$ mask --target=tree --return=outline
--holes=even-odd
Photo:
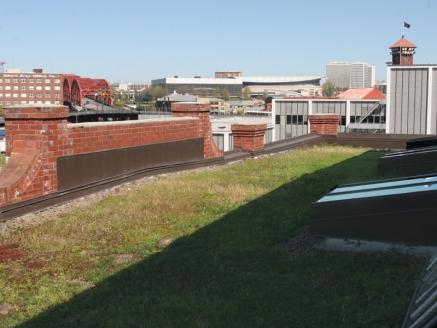
[[[164,88],[158,85],[154,87],[153,86],[153,90],[154,100],[164,97],[166,94],[166,92]]]
[[[116,83],[112,83],[111,82],[110,87],[114,93],[119,86],[119,83],[118,82]]]
[[[333,82],[327,82],[322,85],[323,96],[332,96],[334,93],[334,87],[332,83]]]
[[[221,93],[219,88],[217,88],[219,87],[215,88],[213,95],[215,98],[219,98],[221,97]]]
[[[192,94],[195,95],[197,95],[199,97],[207,97],[208,95],[208,90],[204,88],[193,88],[192,90]]]
[[[221,98],[222,98],[226,101],[228,101],[230,97],[230,92],[225,88],[224,87],[221,91]]]
[[[176,91],[179,94],[189,94],[190,92],[190,88],[188,86],[184,85],[180,86],[179,86]]]
[[[145,102],[150,102],[155,100],[153,89],[153,87],[151,86],[149,86],[142,90],[141,95],[141,100]]]
[[[252,94],[252,92],[250,88],[250,87],[247,86],[243,88],[240,92],[240,96],[243,100],[248,99],[249,99]]]

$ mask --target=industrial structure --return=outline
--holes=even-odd
[[[72,74],[66,74],[63,83],[63,88],[64,104],[80,110],[83,105],[83,98],[87,97],[109,106],[113,105],[112,90],[109,83],[103,79],[97,79],[85,78]]]

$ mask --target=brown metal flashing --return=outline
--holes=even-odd
[[[58,174],[58,192],[63,192],[102,181],[119,177],[131,173],[158,167],[162,167],[199,161],[203,160],[204,155],[203,146],[203,138],[191,139],[138,146],[83,154],[59,157],[57,160]]]

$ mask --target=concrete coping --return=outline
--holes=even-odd
[[[264,125],[268,126],[268,123],[267,122],[259,123],[242,122],[241,122],[237,122],[235,123],[231,123],[232,126],[264,126]]]
[[[68,124],[67,128],[71,129],[80,128],[96,127],[107,126],[130,125],[135,124],[147,124],[158,123],[173,122],[171,123],[178,122],[194,120],[199,120],[199,118],[193,117],[173,117],[171,118],[165,118],[145,119],[137,120],[115,121],[108,121],[94,122],[78,123]]]
[[[330,113],[315,113],[311,114],[308,114],[308,116],[341,116],[340,114]]]
[[[173,104],[178,105],[185,105],[183,104],[192,105],[209,105],[209,102],[178,102]]]

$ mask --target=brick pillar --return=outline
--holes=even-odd
[[[310,128],[311,132],[315,132],[321,135],[327,135],[338,136],[338,125],[340,121],[340,115],[334,114],[314,114],[308,116],[310,124]]]
[[[209,103],[183,102],[185,103],[175,103],[171,105],[172,113],[173,117],[192,117],[199,118],[199,137],[204,137],[204,158],[207,159],[215,158],[223,156],[223,151],[219,150],[216,145],[213,139],[212,134],[212,129],[210,119],[210,115],[211,107]]]
[[[3,109],[3,116],[5,120],[6,140],[6,154],[13,161],[14,154],[21,156],[26,153],[26,160],[30,161],[31,153],[38,152],[38,163],[29,164],[32,169],[32,175],[28,175],[26,179],[26,185],[31,189],[24,191],[22,185],[16,194],[31,193],[35,197],[55,192],[57,191],[57,175],[56,158],[67,154],[68,141],[67,120],[69,113],[68,107],[59,105],[45,105],[33,104],[31,105],[11,106]],[[22,200],[27,197],[23,196]]]
[[[240,124],[242,125],[233,125],[231,126],[234,142],[234,148],[241,148],[248,151],[256,151],[264,149],[264,139],[265,133],[267,129],[267,124],[254,124],[246,125]]]

